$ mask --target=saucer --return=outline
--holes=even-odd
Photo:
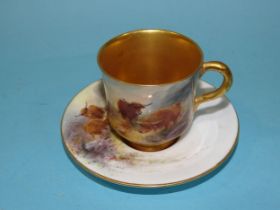
[[[193,123],[189,131],[176,142],[175,144],[168,148],[157,152],[146,152],[135,150],[124,143],[111,131],[107,121],[103,117],[106,112],[104,108],[106,103],[102,81],[96,81],[79,92],[68,105],[64,113],[62,120],[61,127],[63,142],[66,149],[75,162],[86,171],[104,180],[117,184],[134,187],[153,188],[160,187],[173,186],[192,181],[206,175],[220,166],[232,153],[237,143],[239,129],[238,118],[233,106],[226,97],[221,97],[212,101],[204,103],[198,107]],[[200,81],[199,84],[198,93],[214,88],[206,82]],[[98,117],[94,121],[92,116]]]

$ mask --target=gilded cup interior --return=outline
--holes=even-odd
[[[148,29],[146,30],[138,30],[122,34],[112,39],[103,45],[100,50],[98,56],[98,64],[105,74],[117,80],[128,83],[146,85],[154,85],[171,83],[179,81],[187,78],[200,68],[203,56],[201,49],[195,42],[183,35],[175,32],[163,30]]]

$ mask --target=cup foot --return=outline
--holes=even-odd
[[[154,152],[158,151],[163,150],[171,146],[176,143],[179,138],[179,137],[174,139],[158,145],[150,145],[150,146],[139,144],[132,142],[129,141],[123,138],[122,137],[122,141],[128,145],[129,146],[137,150],[143,151],[146,152]]]

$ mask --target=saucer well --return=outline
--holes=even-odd
[[[78,93],[67,106],[63,116],[61,125],[62,139],[64,145],[68,153],[77,164],[85,170],[93,175],[112,183],[133,187],[150,188],[173,186],[192,181],[206,175],[220,166],[232,153],[237,143],[239,130],[239,124],[237,116],[233,106],[226,97],[221,97],[212,101],[202,104],[198,109],[192,125],[189,131],[184,135],[173,145],[167,149],[156,152],[145,152],[136,150],[121,141],[111,130],[106,118],[105,101],[104,91],[102,81],[96,81],[85,88]],[[213,87],[206,82],[200,81],[199,86],[200,92]]]

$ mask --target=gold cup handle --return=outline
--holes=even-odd
[[[225,64],[221,62],[215,61],[211,61],[209,62],[205,62],[202,67],[199,77],[201,78],[204,73],[209,70],[216,71],[222,74],[223,76],[223,82],[221,86],[213,91],[199,96],[196,96],[194,101],[195,103],[195,107],[198,107],[201,103],[206,102],[210,100],[212,100],[216,98],[224,95],[230,88],[232,84],[232,74],[228,66]]]

